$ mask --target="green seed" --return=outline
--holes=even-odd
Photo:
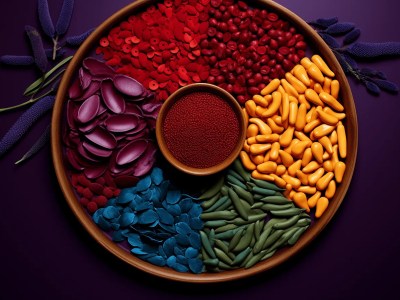
[[[223,196],[217,200],[212,206],[205,210],[203,211],[205,212],[209,212],[218,210],[225,202],[230,201],[228,196]]]
[[[276,229],[286,229],[294,225],[300,219],[300,215],[294,215],[287,220],[274,224],[273,228]]]
[[[273,204],[285,204],[292,203],[291,201],[286,198],[282,196],[268,196],[260,199],[262,201],[266,203]]]
[[[229,174],[227,176],[227,182],[231,185],[235,185],[240,187],[244,189],[246,189],[246,185],[239,180],[235,177]]]
[[[225,263],[221,261],[219,261],[218,266],[220,269],[225,270],[231,270],[232,268],[232,267]]]
[[[270,211],[271,213],[272,214],[279,217],[289,217],[300,214],[301,213],[306,210],[302,209],[301,209],[294,207],[292,208],[291,208],[283,210],[274,210]]]
[[[203,262],[206,266],[217,267],[219,262],[220,261],[216,258],[212,259],[207,259],[203,260]]]
[[[254,193],[255,193],[266,196],[270,196],[274,195],[276,191],[269,189],[263,188],[256,186],[255,187],[254,186],[252,190],[253,192]]]
[[[243,250],[249,246],[253,237],[254,231],[255,223],[253,223],[249,225],[246,231],[242,236],[242,237],[239,242],[233,250],[235,252],[239,252]]]
[[[262,257],[264,254],[265,253],[261,252],[257,254],[252,257],[244,266],[245,269],[247,269],[251,267],[260,261]]]
[[[275,254],[276,250],[272,250],[274,251],[267,252],[261,259],[261,261],[265,260],[271,257]]]
[[[253,194],[247,191],[243,188],[239,186],[235,185],[232,185],[233,188],[235,192],[239,197],[244,199],[245,200],[251,205],[255,204],[254,203]]]
[[[232,238],[239,229],[240,231],[240,227],[238,227],[238,228],[225,231],[226,232],[217,233],[215,236],[215,238],[224,240],[227,239],[228,239],[228,240]]]
[[[237,215],[237,214],[230,211],[216,211],[212,212],[202,213],[201,216],[202,219],[207,221],[208,220],[230,220],[234,219]]]
[[[237,225],[233,224],[226,224],[226,225],[219,227],[215,229],[215,233],[219,233],[224,232],[228,230],[234,229],[238,227]]]
[[[288,241],[293,235],[297,230],[296,226],[285,231],[283,235],[269,248],[269,251],[272,251],[277,249],[285,245]]]
[[[224,181],[224,176],[221,176],[216,182],[213,186],[212,186],[204,193],[197,199],[199,200],[204,200],[209,199],[218,193],[223,185]]]
[[[243,177],[238,173],[234,170],[233,169],[229,169],[228,171],[228,175],[230,175],[234,177],[243,183],[245,183],[245,181]]]
[[[207,254],[203,246],[201,249],[201,255],[203,260],[211,259],[210,258],[208,254]]]
[[[235,255],[229,251],[228,247],[228,243],[218,239],[216,240],[215,241],[215,245],[225,253],[229,258],[233,260],[235,257]]]
[[[214,247],[214,251],[218,259],[223,262],[229,265],[231,265],[233,264],[233,260],[224,252],[220,249],[216,247]]]
[[[274,184],[267,181],[256,179],[252,177],[251,178],[251,179],[258,187],[263,188],[264,188],[277,191],[285,191],[285,189],[281,188],[280,188]]]
[[[261,232],[264,226],[264,221],[260,220],[257,220],[255,224],[254,235],[255,239],[258,241],[260,237]]]
[[[203,202],[201,205],[204,211],[205,210],[206,210],[213,206],[220,198],[221,194],[219,193],[217,193],[208,200]]]
[[[212,258],[216,258],[215,254],[213,250],[209,240],[205,232],[201,231],[200,230],[200,234],[202,245],[205,250],[211,259]]]
[[[282,210],[287,209],[293,207],[294,207],[293,203],[283,204],[280,205],[276,204],[271,204],[267,203],[262,205],[261,209],[265,211],[278,210]]]
[[[225,185],[223,185],[220,191],[223,196],[224,196],[228,195],[228,191],[229,187]]]
[[[261,248],[266,249],[275,243],[285,232],[284,230],[277,230],[268,236],[268,237],[265,241],[263,247]]]
[[[265,197],[265,196],[258,194],[254,194],[253,197],[254,200],[256,201],[263,200],[261,199]]]
[[[204,227],[208,227],[217,228],[222,226],[226,226],[224,225],[228,224],[226,220],[211,220],[213,221],[208,221],[204,223]]]
[[[257,209],[261,208],[264,204],[262,202],[258,202],[254,204],[250,207],[253,209]]]
[[[229,196],[235,208],[238,213],[244,220],[248,220],[248,214],[245,209],[240,199],[233,189],[230,189],[228,193]]]
[[[250,251],[250,252],[245,258],[240,265],[240,267],[244,267],[249,261],[250,260],[252,259],[254,255],[252,251]]]
[[[307,230],[308,226],[304,226],[306,227],[301,227],[297,229],[297,230],[288,241],[289,246],[290,245],[294,245],[298,240],[303,233]]]
[[[252,249],[251,247],[247,247],[247,248],[242,251],[243,252],[238,253],[233,261],[233,265],[240,265],[247,256],[251,253]]]
[[[280,221],[280,219],[271,219],[265,224],[263,229],[264,229],[261,233],[259,238],[256,242],[253,248],[253,253],[256,254],[260,252],[263,248],[264,244],[269,236],[271,234],[273,225]]]
[[[215,230],[213,229],[211,229],[209,234],[208,235],[208,239],[210,243],[211,248],[212,247],[214,246],[215,238]]]
[[[239,242],[246,227],[242,227],[239,231],[237,231],[230,241],[228,247],[229,251],[231,251],[236,247]]]
[[[310,225],[311,221],[309,218],[303,218],[299,220],[298,220],[296,224],[297,227],[302,227]]]
[[[236,159],[233,163],[233,167],[236,172],[239,173],[244,180],[246,182],[250,181],[251,177],[249,173],[244,169],[240,160],[241,159]]]
[[[229,220],[228,223],[230,223],[238,225],[238,226],[243,225],[250,224],[256,222],[257,220],[261,220],[265,218],[267,215],[266,213],[262,213],[260,214],[250,215],[247,221],[240,218],[236,218],[232,220]]]

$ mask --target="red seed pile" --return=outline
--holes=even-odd
[[[209,15],[208,10],[210,0],[195,1],[191,0],[166,0],[162,3],[150,6],[143,12],[131,17],[110,31],[109,35],[100,39],[100,45],[97,49],[97,54],[102,54],[108,65],[115,67],[116,71],[130,76],[142,83],[144,87],[156,92],[157,99],[164,100],[180,87],[195,82],[205,81],[209,75],[209,66],[201,55],[199,42],[207,37]]]
[[[196,92],[184,96],[176,101],[166,115],[163,127],[163,132],[167,147],[176,159],[188,166],[198,168],[206,168],[214,166],[225,160],[233,151],[239,139],[239,121],[233,109],[225,100],[214,94],[205,92]]]
[[[97,209],[105,206],[107,202],[110,198],[118,196],[121,190],[117,188],[113,180],[110,175],[97,178],[96,180],[90,180],[83,174],[77,174],[75,173],[71,175],[71,182],[76,191],[79,196],[79,201],[83,207],[85,207],[90,214],[94,213]]]
[[[282,78],[286,72],[291,70],[305,54],[306,45],[301,34],[296,33],[296,29],[273,12],[269,12],[265,9],[251,8],[244,2],[231,0],[211,0],[209,27],[207,32],[208,38],[200,42],[201,52],[211,69],[207,82],[218,85],[234,95],[242,105],[251,95],[259,94],[268,82],[275,78]]]

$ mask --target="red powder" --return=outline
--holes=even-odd
[[[176,101],[166,115],[163,127],[163,132],[167,147],[175,158],[187,166],[198,168],[206,168],[214,166],[225,160],[233,151],[239,139],[239,120],[232,107],[224,100],[220,97],[211,93],[205,92],[196,92],[184,96]]]

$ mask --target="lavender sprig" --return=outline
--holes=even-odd
[[[21,163],[27,160],[33,156],[41,150],[48,142],[50,138],[50,126],[49,124],[43,133],[39,138],[32,146],[22,157],[22,158],[15,162],[16,165]]]
[[[60,36],[64,35],[68,29],[71,19],[73,11],[74,4],[74,0],[64,0],[56,26],[55,30],[57,35]]]
[[[34,59],[35,63],[41,72],[44,73],[46,70],[48,63],[47,57],[44,49],[41,37],[39,33],[34,27],[30,26],[26,26],[25,29],[31,44]]]
[[[392,42],[376,43],[358,42],[353,44],[346,48],[346,52],[356,57],[363,58],[371,58],[387,56],[400,56],[400,42]]]
[[[71,47],[79,47],[94,30],[94,28],[93,28],[79,35],[66,38],[66,44]]]
[[[50,15],[48,4],[48,0],[38,0],[38,15],[40,24],[43,31],[47,36],[53,39],[55,35],[55,30],[52,19]]]
[[[0,156],[6,153],[14,144],[18,142],[21,138],[36,121],[43,115],[53,107],[55,98],[54,96],[46,96],[38,101],[23,113],[20,117],[7,132],[1,140],[0,143]]]
[[[0,62],[3,64],[15,66],[29,66],[34,64],[35,62],[33,57],[31,56],[4,55],[0,57]]]

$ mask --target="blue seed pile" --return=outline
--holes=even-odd
[[[192,198],[183,194],[171,184],[169,180],[165,180],[161,169],[155,167],[150,174],[139,181],[135,187],[123,189],[118,197],[110,199],[105,207],[97,210],[93,215],[94,222],[103,230],[112,232],[112,239],[116,242],[122,242],[127,241],[131,247],[131,252],[142,259],[158,266],[167,266],[179,272],[186,272],[201,273],[203,269],[203,263],[199,256],[201,245],[199,230],[204,226],[200,217],[202,210],[200,204],[194,202]]]

